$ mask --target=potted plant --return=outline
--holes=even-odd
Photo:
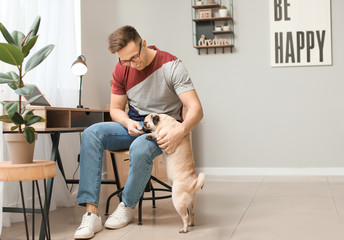
[[[203,4],[202,0],[196,0],[196,5],[202,5]]]
[[[48,45],[31,56],[26,62],[24,68],[24,59],[29,56],[31,50],[34,46],[38,38],[37,34],[40,23],[40,17],[38,16],[34,21],[30,29],[26,35],[19,31],[14,31],[10,34],[2,23],[0,21],[0,30],[7,43],[0,43],[0,61],[7,63],[16,67],[18,72],[11,71],[6,73],[0,73],[0,84],[6,84],[18,94],[18,101],[10,102],[1,102],[1,103],[6,111],[5,115],[0,116],[0,121],[12,124],[11,131],[15,131],[17,132],[5,134],[4,137],[7,142],[11,159],[13,163],[25,163],[32,162],[33,156],[34,145],[36,138],[35,128],[31,126],[35,123],[45,121],[42,117],[34,115],[33,110],[26,111],[26,106],[31,102],[40,97],[40,95],[32,98],[24,104],[22,97],[32,94],[35,85],[24,84],[23,79],[26,74],[40,64],[50,53],[53,49],[55,45]],[[22,156],[18,156],[17,154],[22,153],[26,148],[29,152]],[[17,139],[23,144],[24,145],[18,145]]]
[[[224,31],[229,31],[229,26],[227,21],[225,22],[224,23],[223,27],[222,27]]]
[[[215,27],[215,31],[221,31],[222,29],[221,25],[216,25]]]
[[[226,6],[221,6],[219,10],[219,16],[222,17],[226,17],[228,13],[227,8]]]
[[[205,0],[205,4],[214,4],[216,2],[213,0]]]

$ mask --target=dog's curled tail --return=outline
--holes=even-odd
[[[196,190],[201,189],[199,188],[203,188],[205,179],[205,174],[201,172],[202,173],[199,173],[196,185]]]

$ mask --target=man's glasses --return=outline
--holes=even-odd
[[[131,63],[136,63],[141,60],[140,56],[142,45],[142,40],[140,43],[139,53],[138,54],[133,56],[130,60],[121,60],[119,57],[119,63],[123,66],[131,66]]]

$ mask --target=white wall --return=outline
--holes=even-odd
[[[179,57],[187,67],[196,87],[204,108],[205,116],[198,128],[194,132],[194,147],[197,167],[233,168],[238,167],[261,168],[317,168],[344,167],[344,57],[344,29],[342,25],[344,16],[341,12],[344,8],[344,0],[332,0],[332,34],[333,66],[276,68],[270,68],[269,25],[269,0],[234,0],[235,52],[231,54],[198,54],[192,43],[192,10],[190,1],[180,0],[169,1],[165,0],[115,0],[82,0],[82,48],[90,70],[84,78],[84,105],[90,107],[101,107],[109,102],[111,73],[117,59],[107,51],[107,38],[110,33],[122,25],[134,25],[146,41]]]

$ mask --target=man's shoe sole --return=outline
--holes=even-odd
[[[119,229],[124,227],[134,221],[132,219],[131,221],[124,223],[121,225],[115,226],[107,224],[103,225],[107,228],[110,229]]]
[[[95,233],[97,233],[103,230],[103,227],[100,228],[94,231],[96,232],[92,233],[91,233],[87,235],[81,235],[75,236],[74,234],[74,239],[89,239],[94,237]]]

